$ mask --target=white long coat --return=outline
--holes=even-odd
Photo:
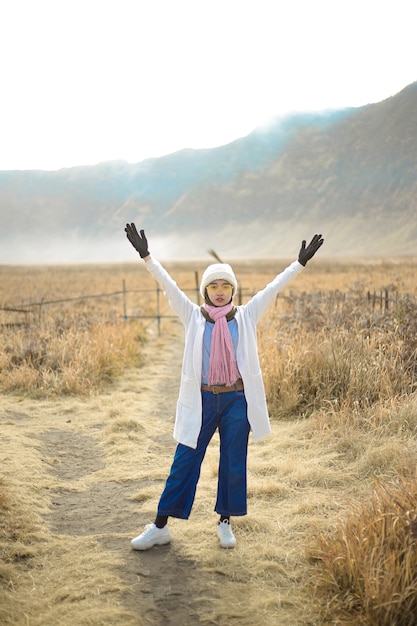
[[[172,309],[177,313],[185,328],[185,342],[180,389],[177,404],[174,432],[174,437],[178,442],[195,449],[202,424],[202,406],[201,383],[203,334],[206,321],[198,305],[191,301],[157,260],[151,257],[146,262],[146,267],[160,285]],[[260,318],[274,301],[278,292],[304,268],[298,261],[294,261],[251,299],[247,304],[238,306],[235,317],[238,326],[237,365],[243,381],[248,409],[248,419],[252,432],[253,441],[257,441],[271,432],[264,387],[257,348],[256,326]]]

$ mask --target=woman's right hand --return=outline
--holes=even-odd
[[[146,258],[149,254],[147,238],[146,238],[144,230],[140,230],[139,234],[134,223],[126,224],[125,231],[128,239],[132,245],[138,252],[141,258]]]

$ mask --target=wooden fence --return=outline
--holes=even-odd
[[[395,298],[390,298],[388,289],[385,289],[378,292],[378,293],[374,290],[372,294],[369,290],[367,296],[368,301],[371,305],[374,311],[378,306],[382,310],[388,311],[391,303],[395,304],[395,308],[398,304],[399,296],[398,292],[395,292]]]
[[[98,299],[116,297],[120,297],[122,302],[122,313],[121,317],[126,320],[133,319],[149,319],[157,322],[158,334],[160,334],[162,319],[176,318],[176,314],[169,314],[162,312],[165,307],[161,304],[164,302],[163,291],[157,283],[154,288],[138,289],[128,290],[126,286],[126,282],[123,278],[121,290],[107,293],[87,295],[67,298],[44,300],[22,304],[20,307],[0,307],[0,311],[16,314],[19,314],[20,318],[4,322],[0,322],[0,327],[11,327],[28,326],[30,322],[30,317],[36,315],[39,320],[42,318],[43,308],[47,306],[91,299]],[[131,294],[155,294],[155,312],[149,315],[141,314],[136,315],[128,313],[128,295]],[[198,305],[202,304],[200,292],[200,279],[199,274],[196,270],[194,273],[194,287],[182,288],[184,292],[190,296]],[[249,289],[239,286],[236,298],[237,304],[243,304],[244,298],[248,299],[252,294]]]
[[[21,306],[8,306],[0,307],[0,311],[14,315],[12,320],[0,322],[0,327],[9,327],[29,326],[31,318],[35,315],[41,320],[44,306],[61,304],[69,302],[116,297],[120,297],[122,305],[121,317],[125,320],[134,319],[148,319],[157,322],[158,335],[161,331],[161,323],[162,319],[176,318],[175,314],[164,313],[166,305],[162,290],[157,283],[154,288],[127,290],[126,282],[123,278],[121,290],[107,293],[86,295],[68,298],[44,300],[22,304]],[[387,313],[391,305],[395,308],[402,297],[396,291],[394,297],[390,296],[388,289],[377,291],[367,291],[367,301],[372,310],[378,309]],[[155,294],[154,314],[129,314],[129,294],[141,294],[139,293]],[[199,287],[199,279],[198,272],[195,272],[195,286],[183,289],[199,306],[202,302]],[[252,291],[247,288],[239,287],[236,300],[237,304],[241,304],[253,295]],[[292,300],[291,295],[285,294],[278,297]],[[338,294],[343,298],[346,294]]]
[[[121,290],[106,293],[85,295],[81,296],[65,298],[44,300],[22,304],[20,307],[14,307],[8,306],[0,307],[1,312],[13,314],[13,319],[11,320],[0,322],[0,327],[11,327],[27,326],[30,324],[30,320],[34,315],[41,321],[44,307],[54,305],[64,304],[63,303],[97,299],[120,297],[122,305],[122,312],[121,317],[126,320],[133,319],[148,319],[156,321],[159,335],[161,327],[161,319],[176,318],[175,314],[168,314],[163,312],[164,306],[163,307],[164,300],[163,291],[158,284],[153,288],[128,290],[126,286],[126,282],[123,278]],[[133,314],[128,312],[129,308],[128,304],[129,298],[129,294],[148,294],[148,296],[155,295],[154,314]],[[189,295],[197,304],[201,304],[201,297],[199,289],[199,279],[197,271],[195,274],[195,287],[187,288],[183,288],[183,291]],[[242,304],[245,292],[250,290],[239,287],[237,295],[237,303]]]

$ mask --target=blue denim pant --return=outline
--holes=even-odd
[[[177,446],[170,472],[158,506],[158,514],[184,519],[188,519],[193,505],[202,463],[209,443],[218,427],[220,439],[220,456],[219,460],[217,498],[214,510],[220,515],[231,516],[239,516],[247,514],[247,453],[250,428],[247,416],[247,405],[244,391],[235,391],[218,394],[202,391],[202,425],[196,449],[181,444]]]

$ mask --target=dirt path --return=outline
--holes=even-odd
[[[144,517],[139,515],[137,502],[131,499],[136,490],[153,485],[154,480],[150,471],[149,478],[140,479],[92,481],[82,493],[74,493],[63,486],[59,488],[53,500],[53,509],[49,517],[49,522],[54,533],[77,537],[81,535],[92,536],[98,539],[105,549],[113,551],[122,556],[123,562],[116,570],[125,588],[121,598],[124,606],[136,613],[144,623],[158,625],[201,624],[199,615],[205,612],[200,598],[201,586],[191,582],[195,577],[195,564],[172,545],[159,547],[149,552],[141,553],[131,551],[129,539],[142,531],[144,522],[153,521],[157,499],[151,500]],[[177,395],[183,342],[180,334],[171,333],[160,340],[150,342],[146,349],[146,365],[141,371],[130,373],[129,388],[136,389],[142,395],[146,392],[146,398],[142,398],[142,405],[151,407],[149,418],[158,432],[153,436],[165,461],[171,457],[175,445],[171,433]],[[53,466],[53,473],[64,486],[66,482],[73,483],[106,467],[106,459],[96,437],[65,430],[48,430],[40,436],[46,455],[58,457],[59,463]],[[113,398],[115,402],[128,407],[123,398],[126,388],[126,380],[122,390],[115,393],[121,398]],[[151,489],[157,497],[163,480],[156,477],[157,489]],[[93,427],[99,430],[105,428],[105,423],[97,423]]]
[[[42,495],[42,528],[45,545],[31,573],[32,586],[38,590],[25,612],[25,622],[31,626],[129,625],[172,626],[228,625],[245,626],[293,626],[317,623],[307,618],[308,608],[297,590],[298,563],[297,548],[300,532],[294,512],[288,512],[295,529],[291,537],[284,521],[280,527],[270,512],[285,516],[284,498],[290,487],[268,479],[271,448],[256,444],[265,475],[252,505],[253,515],[236,521],[238,545],[234,551],[220,550],[215,529],[217,518],[213,511],[216,486],[217,442],[213,441],[207,453],[192,515],[189,521],[170,520],[172,543],[146,552],[131,551],[130,539],[141,532],[145,523],[153,521],[155,510],[175,449],[172,431],[178,388],[183,343],[181,326],[173,321],[160,338],[152,337],[145,347],[145,364],[141,369],[130,371],[115,387],[99,397],[86,400],[60,399],[53,401],[19,400],[4,396],[0,417],[5,441],[11,441],[10,462],[19,467],[21,481],[36,475],[36,485]],[[269,509],[268,519],[261,522],[261,513],[265,508],[262,492],[264,487]],[[281,432],[281,444],[288,455],[291,451]]]

